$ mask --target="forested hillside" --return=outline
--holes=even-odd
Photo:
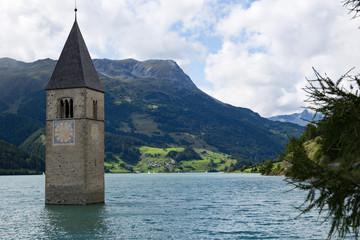
[[[11,175],[14,174],[40,174],[44,172],[45,168],[44,159],[39,157],[34,154],[30,154],[13,145],[0,140],[0,175],[7,174]]]
[[[275,122],[265,119],[249,109],[237,107],[222,103],[199,90],[191,80],[174,61],[166,60],[152,60],[141,62],[132,59],[124,60],[95,59],[94,64],[106,91],[105,98],[105,109],[106,151],[125,158],[141,146],[163,147],[180,147],[189,146],[193,148],[222,152],[252,162],[260,162],[276,156],[280,152],[284,150],[284,145],[288,140],[288,136],[300,136],[304,128],[294,124]],[[48,81],[57,61],[46,59],[30,63],[26,63],[3,57],[0,61],[0,91],[4,94],[0,95],[0,139],[6,141],[43,157],[45,148],[41,147],[43,133],[36,132],[45,126],[45,106],[46,96],[44,88]]]

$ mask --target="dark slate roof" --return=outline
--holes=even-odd
[[[85,87],[103,92],[105,92],[101,84],[98,76],[89,53],[79,28],[76,19],[62,51],[59,59],[56,65],[50,80],[45,89],[48,90],[55,89],[74,88]]]

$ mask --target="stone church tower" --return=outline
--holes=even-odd
[[[46,159],[46,204],[91,204],[104,202],[104,90],[101,84],[75,18],[75,21],[50,80],[46,87]]]

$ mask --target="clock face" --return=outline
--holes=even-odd
[[[74,142],[74,121],[70,120],[66,121],[54,121],[54,144],[73,144]]]

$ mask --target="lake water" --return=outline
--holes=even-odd
[[[98,205],[78,206],[44,206],[44,176],[0,176],[0,239],[184,239],[326,239],[329,225],[321,225],[316,214],[307,214],[295,219],[299,212],[293,208],[303,202],[305,194],[300,191],[293,191],[286,193],[291,187],[284,182],[282,177],[267,177],[256,174],[232,174],[210,173],[176,174],[122,174],[105,176],[106,186],[106,203]]]

